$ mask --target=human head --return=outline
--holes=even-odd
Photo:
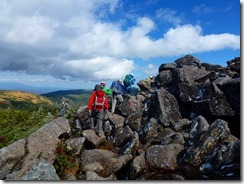
[[[96,83],[94,90],[95,91],[101,90],[101,85],[97,84]]]
[[[102,81],[104,82],[101,82],[101,86],[104,87],[106,86],[106,82]]]

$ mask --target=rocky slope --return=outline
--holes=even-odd
[[[66,118],[61,117],[49,123],[25,139],[20,140],[0,150],[0,179],[9,180],[129,180],[240,180],[240,57],[227,62],[227,67],[202,63],[191,55],[187,55],[169,64],[162,64],[159,68],[159,74],[155,77],[157,90],[141,91],[135,96],[126,95],[123,103],[119,104],[114,115],[107,113],[104,123],[104,133],[102,137],[97,136],[96,131],[89,128],[88,110],[85,106],[80,108],[74,116],[74,120],[70,123]],[[71,158],[72,167],[62,169],[66,156],[60,157],[60,152]],[[52,166],[56,164],[56,169]]]

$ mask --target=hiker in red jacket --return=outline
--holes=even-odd
[[[88,107],[89,113],[91,116],[91,126],[93,130],[94,128],[94,120],[96,120],[96,122],[98,125],[98,136],[102,136],[104,134],[102,126],[103,126],[103,121],[105,113],[107,113],[107,112],[109,108],[109,104],[105,94],[104,91],[101,90],[101,85],[96,85],[94,90],[90,96],[90,98],[88,103]]]

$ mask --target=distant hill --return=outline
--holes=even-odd
[[[14,83],[0,82],[0,90],[7,90],[22,91],[38,94],[48,93],[60,90],[67,90],[63,88],[51,87],[43,87],[31,86],[20,83]]]
[[[19,91],[5,90],[0,90],[0,108],[6,108],[10,106],[14,107],[15,108],[23,108],[28,107],[32,105],[43,104],[52,104],[53,102],[47,98],[42,96],[26,92]]]
[[[67,98],[81,105],[87,105],[89,98],[90,95],[93,90],[91,89],[79,89],[75,90],[62,90],[48,93],[44,94],[42,94],[40,95],[48,98],[55,102],[60,102],[63,97],[66,98]]]

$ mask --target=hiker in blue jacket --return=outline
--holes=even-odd
[[[123,95],[122,97],[123,91],[126,91],[126,89],[124,85],[123,85],[121,80],[119,79],[116,81],[112,82],[112,84],[110,88],[111,90],[112,88],[112,108],[111,113],[114,114],[116,105],[117,103],[117,99],[119,102],[123,102]]]

